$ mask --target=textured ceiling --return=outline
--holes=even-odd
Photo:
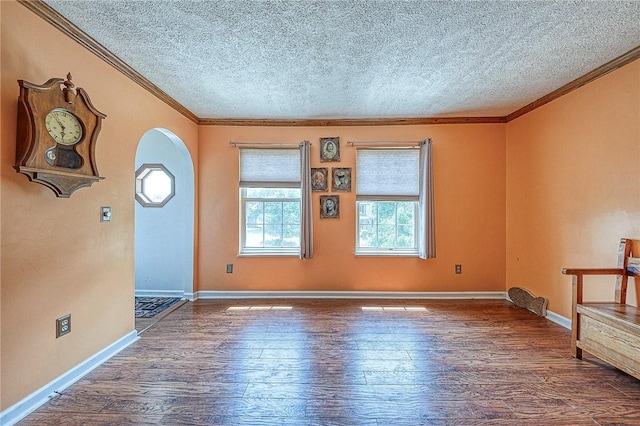
[[[45,0],[47,4],[200,118],[287,119],[338,118],[342,119],[387,118],[505,116],[640,45],[640,1],[365,1],[361,0],[331,1],[256,0],[200,1]]]

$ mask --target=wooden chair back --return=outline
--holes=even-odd
[[[629,270],[629,262],[631,257],[634,257],[634,253],[638,253],[640,250],[640,240],[635,240],[622,238],[620,243],[618,255],[618,268],[622,269],[623,273],[617,276],[615,290],[615,301],[622,304],[626,303],[628,280],[629,276],[638,276],[637,274]]]

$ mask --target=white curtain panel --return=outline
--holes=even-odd
[[[419,217],[420,235],[418,243],[418,254],[421,259],[430,259],[436,257],[434,193],[433,195],[434,186],[432,156],[432,143],[431,138],[421,142],[420,148],[419,171],[420,182],[419,201]]]
[[[301,229],[300,252],[300,259],[309,259],[313,258],[313,221],[312,202],[311,173],[310,142],[305,141],[300,144],[301,153],[300,157],[301,207]]]

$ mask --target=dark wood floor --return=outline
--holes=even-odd
[[[141,335],[141,339],[23,420],[20,425],[115,425],[128,424],[209,425],[420,425],[640,425],[640,382],[590,356],[581,361],[570,357],[570,331],[503,301],[199,301],[182,306]],[[292,310],[225,310],[236,305],[292,305]],[[423,307],[427,310],[361,310],[362,306]]]
[[[175,303],[157,314],[150,318],[135,318],[135,326],[136,330],[139,334],[145,331],[154,325],[175,310],[179,308],[184,304],[189,302],[186,300],[182,300]]]

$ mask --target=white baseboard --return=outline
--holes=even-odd
[[[22,419],[55,396],[57,391],[58,392],[66,388],[103,363],[127,347],[138,339],[138,333],[134,330],[81,363],[23,399],[0,413],[0,425],[9,426],[13,425]]]
[[[567,318],[556,313],[551,311],[547,310],[547,313],[546,318],[555,323],[567,329],[571,329],[572,322],[571,319]]]
[[[311,298],[320,299],[497,299],[504,300],[506,297],[506,293],[502,291],[472,292],[393,292],[377,291],[373,292],[359,291],[198,291],[195,295],[195,299],[307,299]]]
[[[185,291],[181,290],[157,290],[151,289],[147,290],[143,290],[135,289],[135,297],[170,297],[175,298],[175,297],[179,298],[186,297]]]

